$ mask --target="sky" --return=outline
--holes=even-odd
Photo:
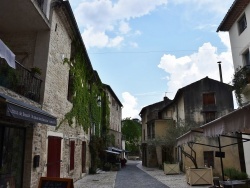
[[[164,96],[173,99],[178,89],[197,81],[207,76],[212,79],[220,80],[218,64],[217,62],[221,61],[223,79],[224,83],[231,84],[234,71],[229,37],[228,32],[215,32],[232,4],[234,0],[227,0],[223,1],[213,0],[69,0],[72,8],[93,68],[97,71],[102,82],[110,86],[123,105],[122,112],[122,118],[140,118],[139,114],[142,108],[157,102],[162,101]]]

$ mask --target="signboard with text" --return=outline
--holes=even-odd
[[[67,178],[63,178],[47,177],[41,177],[40,179],[38,188],[74,188],[73,181],[73,179]]]

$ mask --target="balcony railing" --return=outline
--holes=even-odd
[[[14,69],[8,66],[8,65],[5,61],[1,60],[0,61],[0,85],[28,98],[36,102],[40,102],[40,91],[42,80],[38,78],[29,70],[16,61],[16,69]]]

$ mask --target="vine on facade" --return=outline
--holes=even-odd
[[[237,69],[236,69],[233,80],[232,79],[233,86],[235,90],[235,95],[239,106],[242,106],[242,95],[241,95],[243,90],[248,83],[250,83],[250,68],[246,66],[244,68],[240,67]]]
[[[87,59],[87,55],[83,51],[79,44],[75,44],[75,49],[77,49],[74,54],[74,58],[70,60],[65,58],[64,63],[67,63],[70,67],[70,72],[72,76],[72,94],[73,92],[72,102],[73,106],[71,110],[66,114],[64,118],[60,123],[58,127],[59,128],[61,124],[66,120],[71,127],[75,120],[76,126],[82,126],[84,131],[87,131],[91,125],[101,125],[101,121],[103,113],[101,108],[97,102],[98,95],[102,97],[104,92],[102,88],[102,83],[96,79],[95,71],[93,71]],[[105,112],[106,115],[109,111]]]

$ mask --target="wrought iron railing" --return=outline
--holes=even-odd
[[[22,65],[16,61],[16,69],[11,68],[5,61],[1,60],[0,63],[0,85],[28,98],[36,102],[40,102],[40,91],[42,80],[40,79],[29,70],[27,69]]]

